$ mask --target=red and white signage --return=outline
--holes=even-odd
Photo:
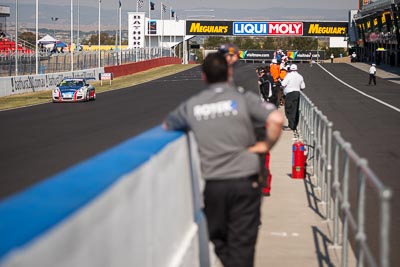
[[[301,22],[269,22],[268,25],[268,34],[271,35],[303,35],[303,23]]]

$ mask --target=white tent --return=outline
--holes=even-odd
[[[47,34],[47,35],[40,39],[38,41],[39,44],[45,44],[43,45],[50,44],[54,44],[54,42],[59,42],[59,40]]]

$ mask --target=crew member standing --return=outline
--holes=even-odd
[[[369,69],[369,81],[368,85],[371,85],[372,80],[375,86],[376,84],[376,64],[372,64],[370,68]]]
[[[269,68],[268,66],[265,68],[261,67],[257,69],[259,78],[258,80],[259,90],[263,101],[269,102],[274,104],[276,104],[272,102],[273,91],[272,91],[274,83],[273,79],[269,72]]]
[[[285,101],[285,112],[288,122],[288,126],[297,136],[297,127],[299,120],[299,106],[300,90],[305,89],[305,85],[304,81],[303,76],[299,74],[297,70],[298,70],[297,65],[293,64],[290,67],[290,71],[282,82],[282,85],[284,89]]]
[[[270,66],[270,72],[273,78],[275,84],[276,83],[277,85],[278,81],[280,74],[280,65],[278,65],[278,63],[276,59],[272,59]]]
[[[194,96],[181,104],[167,116],[163,124],[164,128],[174,130],[192,130],[197,141],[202,171],[202,175],[206,182],[204,193],[204,210],[207,220],[210,239],[214,245],[216,253],[224,267],[252,267],[254,263],[255,248],[260,220],[261,193],[258,181],[259,163],[258,152],[268,153],[280,136],[284,118],[271,103],[262,103],[256,94],[239,90],[228,81],[229,66],[225,58],[221,53],[211,53],[206,57],[202,66],[203,77],[209,88]],[[268,128],[262,149],[257,146],[254,130],[256,123],[262,123]]]

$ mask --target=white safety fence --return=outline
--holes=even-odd
[[[109,150],[56,175],[26,190],[0,202],[0,266],[80,267],[117,267],[122,266],[159,267],[163,266],[182,267],[210,266],[209,247],[205,219],[202,208],[199,161],[194,139],[180,132],[168,132],[156,127]]]
[[[72,77],[93,78],[97,80],[99,79],[99,73],[104,73],[104,68],[94,68],[96,69],[78,70],[80,71],[55,73],[32,75],[20,76],[0,77],[0,97],[5,96],[24,93],[35,92],[45,90],[50,90],[54,89],[59,82],[65,77]]]

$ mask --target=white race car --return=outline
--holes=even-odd
[[[52,97],[53,103],[62,102],[75,102],[95,100],[96,96],[95,89],[93,85],[88,84],[88,78],[64,78],[57,86],[52,92]]]

